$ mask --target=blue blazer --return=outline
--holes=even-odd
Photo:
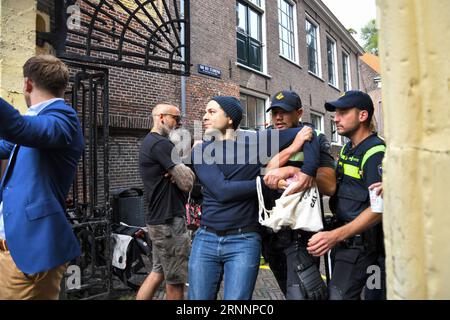
[[[80,247],[65,213],[65,201],[74,178],[77,164],[84,147],[84,142],[81,127],[75,110],[60,100],[52,103],[42,110],[38,116],[23,116],[7,102],[0,98],[0,139],[0,159],[11,159],[0,184],[0,201],[3,201],[3,214],[6,240],[12,257],[18,268],[24,273],[31,274],[49,270],[73,259],[80,255]]]

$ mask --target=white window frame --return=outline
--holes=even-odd
[[[309,14],[305,13],[305,33],[307,37],[306,25],[306,21],[309,21],[308,22],[316,27],[316,36],[317,56],[317,68],[318,73],[315,73],[309,70],[309,68],[308,53],[306,57],[307,61],[307,69],[309,73],[314,75],[322,79],[322,63],[320,39],[320,26]],[[308,47],[306,39],[305,38],[305,45],[307,51]]]
[[[325,132],[324,129],[324,115],[318,112],[312,111],[311,109],[310,114],[310,119],[312,124],[314,125],[313,121],[312,120],[312,115],[317,116],[320,118],[320,122],[321,128],[319,128],[315,127],[315,129],[323,133]]]
[[[343,71],[343,90],[344,92],[348,91],[352,89],[351,72],[350,58],[350,54],[345,50],[343,48],[342,53],[342,62],[341,60]],[[348,84],[348,88],[345,88],[344,69],[343,61],[345,56],[347,57],[347,66]]]
[[[243,94],[247,96],[252,96],[252,97],[264,100],[264,110],[265,124],[269,124],[271,123],[270,112],[268,113],[266,113],[266,111],[270,104],[269,97],[266,95],[261,94],[245,88],[240,88],[240,95]],[[249,129],[252,130],[254,130],[254,128]]]
[[[299,56],[298,35],[298,31],[297,10],[297,6],[295,2],[291,0],[277,0],[278,22],[279,31],[280,29],[280,21],[281,17],[280,14],[279,1],[283,1],[287,3],[291,6],[292,6],[292,10],[293,18],[292,16],[293,26],[293,35],[294,45],[293,43],[294,49],[294,59],[289,58],[291,57],[286,56],[282,53],[282,49],[280,44],[281,38],[281,34],[279,34],[279,54],[284,58],[296,64],[299,64]]]
[[[326,37],[327,41],[326,46],[327,44],[327,77],[328,75],[328,40],[330,40],[334,45],[333,55],[334,61],[334,73],[335,83],[331,83],[329,77],[328,78],[328,84],[338,89],[339,87],[339,80],[338,65],[337,48],[337,44],[333,37],[332,37],[328,35]]]
[[[265,0],[261,0],[261,7],[251,0],[239,0],[247,5],[261,14],[261,35],[262,57],[262,70],[257,70],[249,66],[236,61],[236,65],[259,74],[270,77],[268,74],[267,53],[267,36],[266,15],[266,11]]]
[[[343,141],[342,137],[337,131],[336,123],[334,122],[334,118],[332,118],[330,119],[331,129],[331,144],[334,145],[341,146],[343,145],[342,141]],[[337,138],[336,141],[333,141],[334,137],[335,134]],[[333,126],[334,125],[335,130],[334,132],[336,133],[333,133]]]

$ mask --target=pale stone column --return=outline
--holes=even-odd
[[[23,96],[23,75],[22,66],[26,60],[35,54],[36,50],[36,12],[37,1],[33,0],[28,1],[8,0],[0,0],[0,96],[11,103],[23,112],[27,109]]]
[[[450,299],[450,293],[450,58],[450,0],[377,0],[379,12],[380,42],[379,40],[383,84],[382,95],[387,151],[383,166],[384,170],[385,204],[384,225],[386,252],[388,299]]]

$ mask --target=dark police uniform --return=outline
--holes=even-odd
[[[310,255],[306,249],[308,240],[314,233],[301,230],[293,230],[285,227],[276,233],[267,227],[263,240],[263,256],[268,262],[282,292],[288,300],[321,299],[326,298],[326,287],[320,276],[319,268],[318,268],[320,260]],[[330,145],[325,135],[315,130],[320,146],[320,167],[326,167],[335,168],[335,162],[330,153]],[[275,200],[281,196],[280,191],[263,188],[266,208],[272,208],[275,204]],[[291,157],[285,166],[292,166],[301,168],[303,159],[303,152],[298,152]],[[304,288],[305,284],[301,281],[300,277],[306,278],[306,285],[310,288]],[[299,126],[307,125],[313,127],[310,123],[300,123]],[[299,273],[299,264],[303,270]]]
[[[337,175],[337,189],[335,194],[330,200],[330,207],[337,219],[338,227],[350,222],[356,218],[363,211],[370,206],[368,187],[375,182],[380,182],[382,177],[381,166],[386,147],[384,141],[375,134],[372,134],[352,149],[352,142],[347,143],[341,150],[336,171]],[[381,223],[351,238],[337,244],[332,250],[333,272],[329,287],[329,299],[359,299],[368,277],[367,270],[369,266],[377,264],[377,260],[384,250],[382,244],[383,240]]]

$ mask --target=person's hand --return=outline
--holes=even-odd
[[[311,127],[305,126],[297,133],[297,134],[294,140],[291,145],[296,151],[300,150],[305,142],[311,140],[313,136],[313,130]]]
[[[286,178],[285,175],[280,168],[276,169],[273,169],[267,172],[264,177],[264,181],[265,185],[271,189],[278,189],[278,185],[280,180],[284,180]]]
[[[292,182],[292,183],[289,187],[291,188],[287,194],[286,195],[294,194],[305,190],[312,187],[314,183],[314,178],[301,172],[297,173],[298,177],[298,181]]]
[[[172,183],[176,183],[176,181],[174,177],[169,173],[167,173],[163,176],[166,178],[169,178],[171,182]]]
[[[375,183],[369,186],[369,190],[377,189],[376,190],[376,196],[381,195],[382,199],[383,197],[383,191],[382,182],[379,182]]]
[[[282,179],[278,181],[277,189],[285,190],[287,188],[288,184],[286,180],[284,179]]]
[[[320,232],[315,234],[309,239],[307,249],[310,254],[316,257],[320,257],[326,253],[335,246],[338,241],[337,235],[334,230],[330,231],[326,231]]]

